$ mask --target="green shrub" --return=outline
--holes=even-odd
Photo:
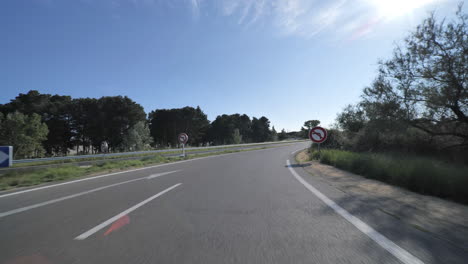
[[[311,159],[319,160],[322,163],[326,164],[361,175],[365,177],[382,181],[405,188],[415,192],[445,198],[464,203],[468,203],[468,192],[465,190],[468,185],[468,168],[453,164],[446,163],[435,159],[397,154],[389,154],[361,153],[329,149],[326,149],[319,152],[313,149],[310,154]]]

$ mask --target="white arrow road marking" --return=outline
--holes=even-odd
[[[0,198],[12,196],[30,192],[51,188],[66,185],[75,183],[83,181],[93,180],[105,177],[113,176],[119,174],[124,174],[136,171],[146,170],[159,167],[175,165],[176,164],[185,163],[202,160],[206,159],[210,159],[222,157],[230,155],[235,155],[243,152],[236,152],[234,153],[229,153],[210,156],[191,159],[173,162],[161,164],[140,168],[123,171],[107,174],[96,176],[75,180],[54,184],[28,189],[20,191],[13,192],[0,195]],[[265,151],[267,149],[260,149],[258,150],[248,150],[251,152]],[[258,145],[266,145],[263,143],[259,143]],[[234,146],[241,146],[239,145],[231,145]]]
[[[97,232],[103,228],[114,222],[124,216],[128,214],[149,202],[154,199],[168,192],[182,184],[183,183],[179,183],[175,185],[174,185],[155,195],[150,197],[147,199],[122,212],[109,219],[93,228],[76,237],[75,240],[83,240]]]
[[[174,173],[179,171],[181,170],[174,170],[176,171],[162,172],[164,173],[153,174],[145,178],[150,179],[151,179],[155,178],[169,174]]]
[[[9,155],[5,153],[0,151],[0,163],[2,163],[8,159],[11,157]]]
[[[178,171],[162,172],[164,173],[154,174],[146,177],[135,179],[108,185],[82,192],[71,195],[66,196],[51,200],[36,204],[4,212],[0,213],[0,218],[4,217],[29,210],[40,207],[60,202],[66,200],[85,195],[91,193],[103,190],[109,188],[125,184],[132,182],[148,179],[151,179],[165,175],[177,172],[180,170],[176,170]]]
[[[288,159],[287,162],[288,168],[295,178],[320,199],[327,205],[357,228],[358,229],[386,250],[401,261],[406,264],[424,264],[422,261],[390,240],[362,221],[348,212],[333,201],[327,197],[297,174],[292,167],[290,162]]]

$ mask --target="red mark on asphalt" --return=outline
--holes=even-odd
[[[126,215],[125,215],[114,222],[111,226],[104,234],[104,236],[106,236],[112,232],[118,230],[124,226],[130,223],[130,218]]]
[[[53,263],[51,262],[45,257],[41,255],[35,254],[37,255],[25,256],[17,257],[17,258],[10,260],[4,263],[5,264],[49,264]]]

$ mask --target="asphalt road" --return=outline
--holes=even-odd
[[[294,163],[292,152],[306,147],[307,143],[298,143],[289,146],[221,155],[197,159],[72,182],[55,186],[51,185],[0,194],[0,263],[215,263],[468,263],[468,252],[436,238],[425,232],[403,224],[391,216],[368,210],[364,204],[347,199],[344,193],[312,177]]]

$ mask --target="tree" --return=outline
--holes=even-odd
[[[263,128],[261,141],[263,142],[266,141],[271,138],[270,123],[269,119],[263,116],[259,119],[259,120]]]
[[[318,120],[307,120],[309,121],[305,121],[303,127],[301,127],[301,131],[303,135],[302,137],[307,138],[308,138],[308,134],[310,130],[314,127],[318,126],[320,123],[320,121]]]
[[[146,121],[146,114],[144,111],[143,107],[127,97],[117,96],[113,96],[111,97],[101,97],[97,102],[98,106],[98,110],[95,114],[95,120],[99,123],[94,128],[94,135],[91,136],[93,145],[97,148],[99,147],[102,141],[108,141],[110,149],[116,148],[121,145],[125,134],[127,134],[128,130],[139,122]]]
[[[241,115],[240,114],[238,121],[238,127],[243,138],[243,142],[245,143],[249,143],[252,142],[252,122],[250,118],[250,117],[245,114]]]
[[[202,144],[205,140],[209,126],[209,122],[206,114],[202,111],[200,107],[195,108],[191,107],[183,107],[185,108],[171,109],[160,109],[150,112],[149,115],[150,131],[155,143],[160,146],[166,146],[169,144],[173,146],[178,145],[177,136],[178,134],[184,132],[189,135],[189,144],[197,145]]]
[[[186,130],[187,132],[188,130],[191,135],[191,143],[194,145],[199,145],[205,142],[210,123],[208,119],[206,114],[203,112],[199,106],[198,105],[194,112],[192,116],[191,111],[188,111],[189,117],[191,114],[191,121],[189,127],[188,126]]]
[[[10,102],[2,107],[4,114],[11,113],[18,111],[26,115],[38,114],[49,129],[49,133],[46,141],[42,142],[48,155],[59,154],[67,154],[69,148],[73,147],[73,135],[71,127],[71,96],[63,96],[46,94],[42,94],[35,90],[32,90],[25,94],[20,93],[17,97]]]
[[[217,116],[215,120],[211,124],[208,134],[208,141],[209,141],[216,145],[225,144],[230,144],[234,143],[233,138],[234,130],[239,128],[236,123],[236,117],[241,116],[237,114],[235,115],[227,115],[223,115]],[[239,132],[240,135],[240,129]]]
[[[240,144],[242,141],[242,135],[240,134],[240,130],[237,128],[235,128],[232,137],[232,142],[235,144]]]
[[[342,135],[343,133],[339,130],[331,128],[332,129],[327,129],[327,138],[324,142],[320,144],[321,147],[326,148],[339,149],[343,147],[345,145],[343,141]]]
[[[272,130],[270,136],[271,137],[271,141],[278,141],[278,134],[273,125]]]
[[[418,153],[442,154],[447,157],[467,157],[468,145],[468,62],[468,31],[467,16],[461,13],[461,5],[457,11],[455,22],[437,21],[433,14],[423,21],[405,40],[402,45],[396,47],[390,59],[379,62],[379,72],[372,84],[364,89],[361,102],[346,107],[337,117],[337,124],[341,131],[335,131],[336,142],[349,149],[360,151],[400,151]]]
[[[238,114],[228,115],[224,114],[224,115],[217,116],[215,120],[211,124],[208,134],[207,141],[211,142],[215,144],[230,144],[234,143],[232,135],[235,133],[235,129],[239,129],[239,133],[242,137],[242,142],[247,143],[252,142],[252,122],[250,119],[250,117],[244,114],[242,115]]]
[[[303,126],[307,128],[307,130],[309,130],[313,128],[314,127],[318,126],[320,123],[320,121],[318,120],[307,120],[309,121],[305,121]]]
[[[456,13],[456,20],[448,23],[444,20],[438,21],[433,14],[423,21],[404,41],[404,46],[395,48],[393,56],[390,60],[380,62],[379,75],[371,86],[364,90],[364,103],[376,113],[389,118],[401,120],[435,138],[444,138],[445,147],[451,147],[468,146],[468,36],[468,16],[462,13],[461,4]]]
[[[72,129],[74,136],[76,146],[82,146],[84,153],[94,152],[98,152],[103,141],[108,142],[110,150],[115,150],[121,147],[125,136],[128,135],[128,130],[133,127],[139,122],[146,122],[146,114],[143,109],[143,107],[127,97],[117,96],[112,97],[102,97],[98,99],[90,98],[83,98],[73,99],[72,104]]]
[[[355,133],[359,132],[366,124],[367,120],[366,118],[364,109],[359,105],[347,105],[341,113],[339,113],[336,120],[340,128],[348,132]]]
[[[6,115],[0,114],[0,145],[8,145],[13,146],[13,153],[15,159],[21,158],[38,157],[42,156],[44,152],[44,148],[42,146],[42,142],[47,139],[48,128],[46,124],[41,121],[41,117],[37,114],[25,115],[19,112],[14,112]]]
[[[72,122],[71,126],[74,134],[74,139],[73,144],[77,147],[77,151],[79,150],[79,146],[82,146],[83,152],[88,153],[90,149],[88,148],[94,144],[95,148],[99,147],[101,142],[105,141],[105,137],[101,131],[100,126],[100,115],[99,111],[98,100],[93,98],[79,98],[77,99],[73,99],[72,104],[73,110],[71,114],[72,118]]]
[[[264,142],[271,138],[270,123],[270,121],[265,117],[263,116],[259,119],[258,119],[254,117],[252,120],[252,137],[254,142]]]
[[[257,118],[253,117],[252,120],[252,138],[253,142],[261,142],[263,137],[263,132],[264,130],[261,122]]]
[[[285,140],[287,138],[287,134],[284,128],[283,128],[278,136],[278,138],[281,142],[281,140]]]
[[[38,114],[42,117],[49,107],[49,103],[51,95],[47,94],[41,94],[36,90],[31,90],[25,94],[21,93],[14,99],[9,103],[4,106],[4,114],[8,113],[12,113],[17,111],[26,115]]]
[[[126,133],[123,138],[122,143],[120,147],[121,151],[137,151],[144,150],[150,148],[150,145],[153,141],[152,137],[151,137],[149,128],[146,122],[140,121],[130,128]]]
[[[264,142],[271,139],[272,137],[270,129],[270,121],[264,116],[258,119],[254,117],[251,121],[247,115],[234,114],[232,115],[223,115],[217,116],[215,120],[211,124],[208,135],[208,141],[217,144],[230,144],[234,143],[233,139],[233,135],[236,129],[238,129],[244,143],[257,142]]]
[[[47,110],[42,117],[44,121],[49,129],[47,140],[43,142],[46,152],[50,155],[57,154],[62,155],[66,155],[69,149],[73,147],[73,140],[74,134],[72,128],[72,100],[70,96],[63,96],[55,95],[50,97]]]

